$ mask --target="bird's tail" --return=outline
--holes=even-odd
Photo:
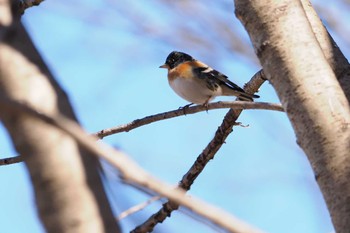
[[[244,93],[246,92],[242,92],[238,95],[238,99],[242,101],[253,101],[253,98],[260,98],[260,96],[259,95]]]
[[[259,98],[260,96],[258,95],[246,93],[243,89],[233,83],[229,86],[230,85],[223,85],[222,88],[222,94],[225,96],[237,96],[239,100],[244,101],[253,101],[253,98]],[[233,86],[234,85],[236,86]]]

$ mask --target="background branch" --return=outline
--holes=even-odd
[[[89,152],[77,144],[72,137],[55,128],[21,112],[11,111],[3,105],[0,109],[0,116],[3,123],[10,136],[17,151],[24,157],[33,186],[38,213],[47,232],[85,232],[120,232],[116,222],[99,176],[97,159]],[[76,117],[70,105],[66,94],[55,80],[45,63],[36,49],[22,24],[14,1],[0,0],[0,12],[9,12],[10,16],[0,13],[0,93],[3,99],[7,98],[11,102],[20,102],[46,113],[54,115],[61,114],[75,121]]]

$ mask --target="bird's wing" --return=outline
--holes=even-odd
[[[193,61],[197,63],[195,67],[197,67],[198,68],[193,68],[193,72],[195,72],[199,78],[207,80],[209,85],[214,87],[218,85],[224,85],[233,90],[240,92],[245,93],[245,91],[237,85],[228,79],[228,77],[218,71],[213,69],[207,65],[203,63],[198,61]]]

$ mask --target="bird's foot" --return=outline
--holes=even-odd
[[[202,106],[206,108],[206,112],[208,113],[209,108],[208,110],[209,101],[205,102]]]
[[[182,107],[179,107],[179,110],[183,110],[185,116],[186,114],[186,110],[191,106],[195,104],[193,103],[189,103],[191,104],[188,104]]]

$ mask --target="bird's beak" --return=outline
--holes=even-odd
[[[169,65],[168,64],[164,64],[158,67],[160,68],[164,68],[169,69]]]

